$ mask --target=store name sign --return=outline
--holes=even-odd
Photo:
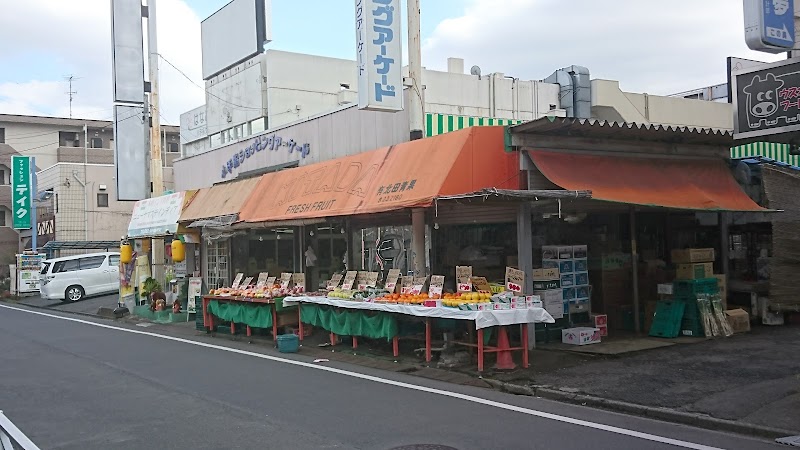
[[[733,94],[734,114],[734,139],[758,137],[800,131],[800,57],[774,63],[753,67],[731,72],[731,90]]]
[[[403,97],[402,62],[401,5],[400,0],[355,0],[355,22],[357,50],[358,85],[359,109],[386,111],[399,111],[403,109]]]
[[[31,158],[27,156],[22,156],[12,155],[12,192],[13,226],[14,229],[30,229],[31,225],[32,193]]]
[[[288,154],[296,154],[300,158],[306,158],[310,153],[310,144],[297,142],[293,139],[286,140],[275,134],[267,136],[260,136],[256,138],[246,147],[239,150],[222,166],[221,173],[221,177],[224,179],[236,169],[240,168],[244,163],[257,153],[265,150],[274,151],[278,151],[284,149],[288,150]]]

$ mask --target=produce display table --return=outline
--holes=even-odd
[[[204,296],[202,300],[203,322],[206,329],[210,331],[215,331],[215,317],[231,322],[231,334],[235,334],[235,323],[244,323],[246,327],[246,334],[249,338],[252,334],[251,327],[267,328],[271,326],[273,339],[277,339],[278,331],[277,302],[281,298],[259,298],[224,296]],[[268,306],[268,312],[262,306]]]
[[[536,308],[480,311],[468,311],[447,307],[432,307],[338,299],[319,296],[288,296],[283,299],[284,306],[301,305],[298,309],[300,334],[302,340],[304,322],[319,326],[331,332],[332,343],[336,341],[332,328],[337,328],[338,334],[354,336],[353,345],[357,346],[356,336],[377,337],[385,337],[392,340],[394,356],[398,356],[398,337],[397,326],[387,319],[388,315],[399,314],[423,318],[425,323],[425,344],[426,362],[431,360],[431,318],[465,320],[474,321],[477,332],[477,344],[458,343],[462,345],[476,346],[478,353],[478,371],[483,371],[485,353],[518,350],[522,350],[523,367],[528,367],[528,354],[527,350],[528,330],[527,323],[555,323],[554,319],[542,308]],[[508,348],[490,347],[484,343],[484,329],[489,326],[521,325],[521,346]],[[344,310],[352,313],[358,311],[376,311],[378,315],[367,318],[354,314],[334,316],[320,311],[319,306],[328,306]]]

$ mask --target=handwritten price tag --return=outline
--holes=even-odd
[[[472,290],[472,284],[470,283],[459,283],[458,286],[458,291],[461,292],[471,292]]]
[[[509,291],[517,292],[521,292],[523,287],[518,284],[512,282],[508,282],[506,286]]]
[[[420,284],[416,284],[412,287],[411,292],[414,295],[419,295],[422,291],[424,285]]]

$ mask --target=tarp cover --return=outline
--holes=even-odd
[[[240,220],[247,222],[268,222],[382,212],[412,207],[430,206],[436,196],[468,193],[491,187],[514,189],[520,188],[518,155],[504,150],[504,127],[474,127],[429,138],[417,140],[341,158],[263,175],[253,193],[240,211]]]
[[[738,185],[722,159],[674,159],[654,157],[600,156],[537,150],[529,150],[530,155],[539,171],[553,183],[567,190],[590,190],[594,199],[630,204],[693,210],[738,211],[760,211],[764,210],[747,196]]]

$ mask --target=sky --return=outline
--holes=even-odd
[[[499,72],[525,80],[543,79],[559,68],[575,65],[588,67],[592,78],[619,80],[622,90],[665,95],[726,82],[726,57],[731,56],[770,62],[785,56],[749,51],[744,43],[742,0],[674,0],[668,1],[610,0],[421,0],[421,27],[423,67],[445,71],[447,57],[463,58],[467,68],[478,64],[484,74]],[[67,77],[73,75],[72,117],[110,120],[112,116],[110,17],[110,0],[0,0],[0,113],[69,117],[70,110]],[[228,0],[157,0],[159,53],[165,58],[159,64],[162,122],[177,125],[180,114],[204,103],[201,72],[200,21],[226,4]],[[266,48],[350,59],[355,59],[354,0],[272,0],[272,41]]]

